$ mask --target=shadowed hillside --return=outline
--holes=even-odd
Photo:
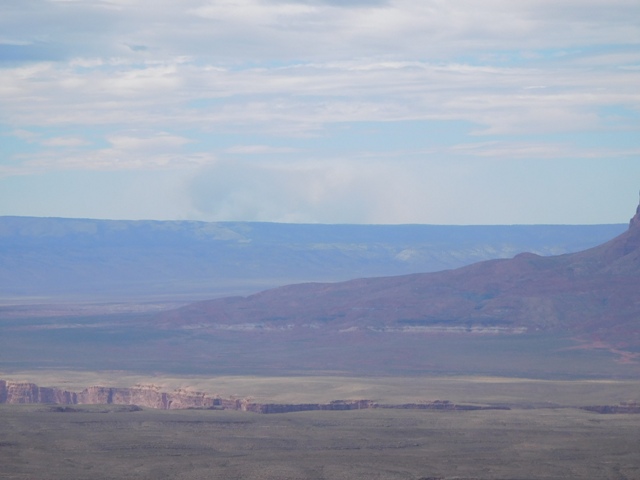
[[[325,284],[311,283],[287,286],[244,297],[234,297],[197,303],[163,315],[165,325],[175,325],[243,329],[281,329],[310,328],[320,330],[432,333],[516,334],[544,332],[569,334],[599,347],[605,346],[617,350],[630,362],[640,349],[640,206],[627,231],[605,244],[577,253],[546,257],[525,252],[507,260],[492,260],[449,271],[391,277],[359,279],[341,283]]]

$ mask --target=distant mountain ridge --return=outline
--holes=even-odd
[[[130,221],[21,217],[0,217],[0,300],[31,299],[35,301],[153,299],[165,296],[190,299],[249,293],[285,284],[313,281],[339,281],[355,278],[439,271],[493,258],[507,258],[526,250],[545,256],[578,251],[598,244],[624,231],[625,225],[536,225],[490,226],[280,224],[241,222]]]
[[[178,325],[206,328],[282,330],[301,328],[327,329],[344,332],[362,330],[382,332],[508,334],[555,332],[573,336],[596,347],[616,350],[626,362],[640,357],[640,231],[640,206],[626,231],[612,240],[581,252],[545,257],[530,253],[520,254],[511,259],[490,260],[447,271],[400,276],[358,279],[339,283],[311,283],[286,286],[245,297],[233,297],[196,303],[161,315],[165,325],[174,328]]]

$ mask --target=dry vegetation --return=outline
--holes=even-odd
[[[436,398],[478,403],[511,402],[512,410],[451,412],[441,411],[370,410],[339,412],[311,412],[269,415],[227,411],[161,411],[115,406],[0,405],[0,479],[203,479],[439,479],[632,479],[640,477],[640,414],[603,415],[576,409],[568,405],[609,404],[638,399],[638,381],[549,381],[479,377],[385,378],[323,377],[194,377],[188,378],[156,377],[154,381],[167,387],[180,387],[190,380],[194,389],[221,391],[273,401],[368,397],[378,400],[395,402]],[[116,381],[118,373],[41,372],[38,381],[65,376],[71,383],[95,380]],[[122,385],[151,380],[132,375],[118,377]]]
[[[61,412],[50,406],[4,406],[0,407],[0,478],[5,479],[219,479],[402,479],[445,478],[468,479],[631,479],[640,477],[640,415],[602,415],[571,409],[545,409],[469,412],[420,412],[371,410],[346,412],[312,412],[277,415],[261,415],[233,412],[207,411],[129,411],[122,407],[83,406],[71,411]]]

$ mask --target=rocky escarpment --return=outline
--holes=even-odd
[[[61,404],[65,405],[77,403],[74,393],[55,388],[47,387],[40,387],[32,383],[17,383],[0,380],[0,403],[38,403]]]
[[[383,404],[370,400],[335,400],[328,403],[258,403],[249,398],[225,398],[221,396],[181,389],[170,392],[164,392],[156,385],[140,385],[133,387],[119,387],[92,386],[77,392],[70,391],[55,387],[41,387],[31,382],[16,382],[0,380],[0,404],[44,404],[57,406],[58,411],[69,412],[78,411],[72,406],[81,405],[115,405],[150,408],[164,410],[189,409],[233,410],[264,414],[285,413],[309,411],[342,411],[366,409],[395,409],[451,411],[498,410],[510,410],[510,406],[506,404],[483,405],[459,404],[444,400],[425,401],[419,403]],[[575,407],[589,412],[612,414],[640,414],[640,403],[635,400],[614,405],[582,406]],[[526,408],[538,408],[529,404]]]
[[[136,405],[158,409],[212,408],[216,407],[241,410],[243,400],[231,399],[225,399],[199,392],[194,392],[179,390],[172,392],[162,392],[158,386],[140,386],[125,388],[98,386],[93,386],[78,392],[69,391],[54,387],[41,387],[33,383],[23,382],[11,382],[0,380],[0,403],[15,404],[46,404],[69,405],[97,404]]]
[[[218,409],[243,411],[266,414],[324,410],[329,411],[340,411],[379,408],[410,409],[455,410],[505,409],[509,407],[499,406],[462,405],[440,400],[429,402],[391,405],[387,404],[379,404],[370,400],[338,400],[327,403],[282,404],[270,403],[258,403],[246,398],[225,398],[200,392],[177,390],[173,392],[162,392],[158,386],[140,386],[124,388],[97,386],[90,387],[78,392],[69,391],[54,387],[41,387],[33,383],[23,382],[10,382],[0,379],[0,403],[13,404],[46,404],[67,406],[74,405],[132,405],[163,410],[174,409]]]

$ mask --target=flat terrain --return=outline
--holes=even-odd
[[[345,412],[314,412],[268,415],[221,411],[131,411],[124,407],[82,406],[71,412],[61,412],[44,405],[18,406],[1,405],[0,410],[0,479],[7,479],[234,479],[420,479],[429,478],[484,479],[634,479],[640,477],[640,415],[604,415],[567,408],[499,411],[452,412],[366,410]]]
[[[91,309],[79,312],[7,313],[0,325],[0,378],[78,390],[94,384],[119,387],[154,384],[169,392],[178,388],[276,403],[328,402],[333,400],[368,399],[381,403],[404,403],[443,400],[464,404],[509,404],[512,410],[459,411],[371,410],[264,415],[227,411],[158,411],[120,406],[74,406],[64,412],[51,405],[0,405],[0,479],[22,480],[129,479],[459,479],[636,479],[640,477],[640,414],[602,415],[574,407],[640,401],[637,364],[624,364],[607,350],[579,349],[572,340],[547,337],[352,333],[318,336],[271,332],[162,330],[152,328],[153,314],[142,312],[97,312]]]
[[[348,400],[367,399],[382,404],[394,404],[428,402],[446,400],[460,404],[505,404],[519,409],[600,405],[616,405],[623,402],[640,402],[640,380],[541,380],[520,378],[464,376],[340,376],[318,375],[264,376],[211,376],[195,375],[173,376],[160,373],[146,374],[118,371],[40,370],[11,372],[0,371],[0,379],[16,382],[28,381],[43,386],[54,386],[77,392],[89,386],[132,387],[136,385],[153,385],[168,393],[177,389],[219,395],[225,398],[232,397],[249,398],[262,403],[325,403],[335,400]]]
[[[640,373],[640,362],[628,362],[606,348],[583,348],[582,344],[567,336],[540,333],[515,335],[442,334],[360,331],[326,332],[321,329],[305,328],[280,331],[259,330],[251,331],[219,329],[215,330],[163,327],[156,327],[157,315],[149,312],[123,312],[99,314],[81,311],[45,315],[41,309],[20,311],[13,307],[0,308],[0,371],[45,370],[119,371],[146,375],[158,372],[175,376],[206,376],[252,375],[265,376],[308,375],[370,376],[399,375],[481,375],[529,378],[623,378],[636,379]],[[103,304],[104,309],[125,309],[122,305],[110,307]],[[152,305],[130,307],[136,309],[157,308]]]

